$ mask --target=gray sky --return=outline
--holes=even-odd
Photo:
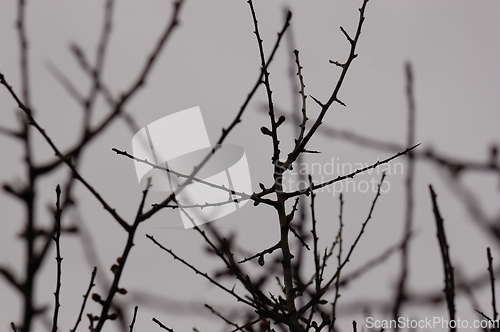
[[[446,155],[481,161],[487,160],[489,144],[500,141],[499,126],[500,84],[499,3],[494,1],[370,1],[358,51],[339,96],[348,108],[335,105],[325,118],[324,125],[400,144],[405,143],[407,111],[404,89],[404,62],[412,61],[417,109],[416,138],[422,149],[431,148]],[[259,56],[248,6],[245,1],[191,1],[185,3],[180,18],[182,23],[169,42],[146,85],[126,108],[141,128],[164,116],[199,105],[212,143],[218,139],[222,127],[229,125],[259,74]],[[178,211],[163,211],[141,227],[121,284],[131,292],[123,300],[131,316],[133,305],[140,305],[136,331],[154,331],[153,316],[177,331],[189,331],[193,325],[203,331],[220,330],[221,323],[201,307],[206,302],[223,303],[222,308],[231,308],[235,302],[153,245],[143,234],[153,234],[158,240],[207,272],[221,265],[205,255],[198,234],[183,229]],[[36,117],[63,151],[78,140],[81,111],[47,69],[53,63],[85,94],[90,84],[67,47],[77,42],[93,60],[102,25],[103,1],[28,1],[27,14],[32,93]],[[293,47],[299,49],[307,93],[325,102],[341,71],[327,60],[345,61],[349,46],[338,26],[354,34],[361,1],[255,1],[255,5],[267,54],[282,26],[284,6],[292,8]],[[499,257],[496,244],[473,224],[466,210],[446,185],[437,167],[420,161],[416,172],[415,239],[411,246],[410,289],[417,291],[442,289],[442,268],[427,185],[432,182],[438,193],[454,264],[470,278],[486,269],[486,246],[492,246],[494,257]],[[131,85],[171,14],[171,1],[117,1],[110,44],[103,77],[116,95]],[[132,162],[111,152],[112,147],[130,151],[133,132],[119,119],[85,151],[81,174],[126,218],[133,218],[141,194]],[[358,267],[400,239],[404,220],[403,188],[406,165],[402,157],[403,171],[389,176],[390,191],[381,197],[369,227],[352,259],[351,269]],[[125,238],[118,226],[83,187],[78,184],[79,206],[63,222],[82,225],[90,232],[101,264],[97,289],[103,292],[103,283],[112,278],[109,269],[122,250]],[[248,159],[254,192],[260,182],[271,185],[271,140],[260,133],[260,127],[270,122],[262,110],[266,96],[262,86],[236,129],[226,141],[244,147]],[[92,270],[78,237],[64,234],[62,245],[63,265],[61,329],[72,329]],[[278,231],[277,219],[270,208],[250,204],[214,223],[221,231],[238,233],[238,243],[256,252],[274,245]],[[340,307],[358,300],[390,300],[399,272],[398,258],[394,257],[343,291]],[[21,206],[6,195],[0,195],[0,262],[20,271],[24,248],[18,238],[23,216]],[[319,132],[308,147],[323,154],[307,156],[306,163],[370,163],[389,156],[388,152],[370,150],[327,138]],[[15,89],[19,90],[18,42],[15,28],[15,1],[0,1],[0,70]],[[290,75],[290,39],[285,39],[270,70],[276,108],[286,114],[292,111]],[[359,193],[359,182],[381,179],[376,171],[357,180],[357,192],[345,192],[346,249],[351,243],[368,212],[374,192]],[[499,177],[470,174],[462,179],[477,196],[490,216],[499,215]],[[24,181],[20,145],[3,135],[0,139],[0,182]],[[334,236],[338,222],[338,196],[328,191],[318,195],[318,220],[325,247]],[[20,299],[2,280],[0,284],[0,330],[8,330],[10,322],[20,320]],[[40,183],[39,222],[44,225],[52,220],[45,207],[54,203],[53,189],[66,173],[62,170]],[[55,260],[49,256],[38,281],[38,303],[53,306]],[[8,128],[16,125],[15,105],[4,89],[0,89],[0,123]],[[283,156],[293,145],[291,116],[280,131]],[[54,154],[40,136],[36,134],[36,161],[52,160]],[[154,309],[140,302],[139,293],[153,294],[163,300]],[[429,308],[404,312],[418,318],[447,314]],[[467,302],[461,300],[458,309],[460,318],[475,319]],[[489,310],[489,293],[486,288],[475,294],[483,309]],[[95,123],[108,111],[101,100],[94,119]],[[319,108],[308,98],[309,118],[313,119]],[[316,182],[330,178],[325,169],[314,175]],[[343,330],[349,330],[351,315],[339,321]]]

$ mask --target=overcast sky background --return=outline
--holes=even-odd
[[[358,49],[359,56],[353,63],[338,97],[348,106],[333,105],[323,125],[402,144],[406,141],[407,106],[405,96],[404,63],[409,60],[413,65],[417,111],[416,141],[445,155],[486,162],[490,143],[499,143],[500,31],[500,3],[493,1],[372,1],[367,5],[366,18]],[[258,76],[260,61],[249,8],[245,1],[210,1],[192,0],[185,3],[180,16],[181,23],[164,50],[145,87],[126,108],[141,128],[159,118],[195,106],[200,106],[211,142],[215,142],[239,109]],[[222,311],[234,308],[234,301],[152,244],[143,234],[150,234],[204,271],[213,271],[218,263],[205,255],[197,232],[183,229],[179,211],[163,211],[141,226],[121,283],[130,293],[122,299],[130,318],[134,305],[140,305],[136,331],[153,331],[157,328],[150,318],[155,317],[176,331],[189,331],[194,325],[201,331],[221,330],[222,323],[202,307],[205,302],[219,303]],[[48,63],[55,64],[86,95],[90,84],[67,47],[75,41],[93,60],[102,25],[103,1],[28,1],[27,13],[32,99],[38,121],[63,151],[78,141],[82,111],[49,72]],[[327,60],[345,61],[350,47],[338,26],[354,35],[361,1],[255,1],[255,6],[268,55],[284,20],[284,8],[288,6],[293,11],[292,26],[293,43],[286,37],[270,69],[276,108],[285,113],[291,112],[290,53],[295,48],[299,49],[307,93],[325,102],[329,96],[341,70]],[[500,259],[498,245],[474,225],[469,215],[444,182],[437,166],[419,161],[416,172],[415,238],[411,245],[410,289],[419,292],[443,289],[442,267],[427,185],[433,183],[445,222],[453,262],[465,276],[472,277],[486,271],[486,246],[491,246],[497,263]],[[129,88],[171,15],[171,1],[127,1],[116,2],[110,46],[105,63],[104,80],[116,95]],[[123,217],[133,219],[141,194],[132,162],[111,152],[112,147],[131,151],[132,130],[119,119],[83,153],[82,174]],[[403,173],[388,175],[389,191],[381,197],[366,232],[346,271],[359,267],[401,238],[404,220],[404,194],[405,158],[395,161],[404,164]],[[76,224],[91,235],[100,263],[97,289],[102,294],[112,275],[109,269],[123,249],[125,235],[89,192],[77,185],[78,207],[62,221],[67,225]],[[238,125],[225,142],[243,146],[248,158],[254,192],[261,181],[268,187],[272,182],[271,139],[260,133],[260,127],[270,122],[262,108],[267,97],[262,86]],[[74,325],[93,267],[78,236],[62,235],[63,268],[60,329],[67,330]],[[279,228],[273,209],[249,204],[213,224],[224,232],[238,234],[238,243],[254,253],[275,244]],[[347,331],[353,318],[363,321],[363,316],[347,316],[350,303],[362,300],[391,300],[399,272],[398,255],[342,291],[340,305],[342,331]],[[0,195],[0,263],[21,272],[24,247],[17,236],[23,224],[23,208],[9,196]],[[0,1],[0,70],[16,90],[20,92],[19,49],[14,23],[16,16],[15,0]],[[307,147],[323,153],[307,156],[306,162],[325,164],[333,160],[348,163],[370,163],[390,156],[388,152],[369,150],[317,134]],[[350,246],[368,212],[375,193],[345,192],[345,249]],[[0,183],[24,181],[21,145],[7,137],[0,137]],[[499,178],[470,174],[461,179],[475,192],[489,216],[499,215]],[[323,248],[335,237],[338,221],[338,194],[327,192],[318,195],[317,214]],[[1,280],[0,285],[0,330],[8,331],[10,322],[20,320],[21,299]],[[42,181],[38,203],[40,224],[53,222],[46,206],[54,204],[54,187],[67,175],[64,168]],[[47,259],[38,280],[37,303],[52,306],[55,283],[55,253]],[[15,104],[4,88],[0,90],[0,124],[14,129],[17,124]],[[283,156],[293,145],[293,126],[290,115],[280,131]],[[36,160],[43,162],[55,157],[40,135],[34,135]],[[404,314],[419,318],[448,314],[441,308],[407,309]],[[483,309],[490,313],[490,296],[487,286],[475,294]],[[458,317],[476,319],[467,301],[459,300]],[[92,121],[96,123],[108,112],[102,99]],[[308,97],[309,118],[313,120],[319,109]],[[315,181],[326,180],[339,174],[313,174]],[[381,180],[377,171],[356,181]],[[98,314],[98,307],[88,303],[90,310]],[[141,293],[158,303],[144,301]],[[114,331],[113,324],[108,322],[106,330]],[[89,326],[86,318],[79,330]],[[376,313],[375,318],[389,318]],[[161,199],[160,193],[150,199]]]

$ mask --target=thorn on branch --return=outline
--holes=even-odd
[[[304,148],[304,149],[301,150],[302,153],[311,153],[316,154],[321,153],[320,151],[312,150],[308,150]]]
[[[334,64],[340,67],[344,68],[345,64],[346,63],[341,63],[337,61],[331,60],[329,60],[329,63]]]
[[[324,104],[314,97],[315,96],[310,95],[313,100],[321,107],[323,108],[324,106]]]
[[[339,103],[341,105],[345,107],[347,107],[346,104],[337,98],[334,100]]]
[[[340,26],[340,28],[343,33],[351,44],[354,44],[354,40],[353,40],[342,26]]]

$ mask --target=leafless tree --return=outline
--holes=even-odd
[[[265,50],[253,1],[247,0],[260,57],[260,68],[256,68],[257,78],[248,95],[209,153],[191,174],[177,174],[185,179],[176,193],[195,181],[228,191],[229,201],[214,203],[221,205],[237,200],[251,200],[254,206],[267,205],[275,209],[280,236],[274,245],[253,253],[239,247],[234,238],[225,236],[209,223],[194,228],[208,245],[209,253],[218,257],[224,265],[224,270],[207,272],[190,263],[152,235],[147,237],[162,250],[247,307],[247,314],[234,320],[210,305],[206,305],[208,310],[223,320],[232,331],[336,331],[337,307],[343,287],[398,253],[402,256],[398,285],[392,302],[382,304],[397,320],[407,304],[425,304],[446,302],[451,321],[456,317],[455,297],[458,293],[473,294],[473,290],[490,282],[493,313],[490,317],[475,307],[487,320],[497,320],[494,277],[499,269],[493,266],[493,257],[488,247],[486,264],[488,270],[476,280],[458,280],[449,253],[444,224],[432,185],[430,190],[443,262],[445,281],[444,293],[411,294],[407,286],[410,242],[413,236],[414,168],[417,162],[424,161],[438,165],[479,227],[500,241],[500,230],[497,223],[486,216],[472,194],[459,180],[464,172],[486,172],[500,175],[497,148],[492,146],[490,159],[487,163],[446,157],[437,152],[421,149],[415,139],[415,107],[411,64],[406,65],[408,112],[408,138],[404,146],[322,126],[325,115],[335,105],[346,106],[338,97],[344,81],[357,56],[357,45],[362,42],[362,30],[368,0],[362,1],[356,28],[352,32],[339,28],[347,40],[348,54],[345,60],[330,60],[331,64],[340,68],[340,73],[328,99],[324,101],[307,94],[298,50],[293,50],[301,112],[290,121],[276,109],[271,84],[270,67],[292,21],[292,13],[288,12],[271,50]],[[108,322],[119,319],[123,330],[133,330],[136,319],[142,319],[136,305],[131,323],[125,323],[123,309],[116,302],[116,297],[127,296],[127,290],[119,285],[139,227],[162,209],[180,209],[189,216],[189,207],[179,205],[173,192],[160,202],[148,207],[146,201],[150,187],[149,182],[137,206],[137,213],[132,216],[121,216],[80,172],[82,156],[87,147],[116,120],[123,119],[137,131],[137,127],[126,110],[131,99],[143,89],[159,56],[178,27],[182,14],[183,0],[174,1],[171,17],[137,77],[123,92],[116,96],[103,79],[104,61],[110,38],[114,0],[106,0],[104,22],[95,61],[91,61],[85,51],[75,44],[70,47],[81,68],[93,82],[88,94],[82,94],[56,66],[50,67],[53,74],[81,107],[83,114],[80,139],[72,148],[62,151],[36,118],[37,107],[31,102],[28,42],[25,1],[19,0],[17,25],[20,47],[21,88],[9,86],[9,78],[0,73],[0,82],[21,110],[19,129],[0,127],[0,133],[21,143],[23,147],[25,178],[22,183],[3,183],[4,192],[16,198],[25,210],[21,237],[25,247],[25,266],[21,276],[0,265],[0,273],[8,284],[17,291],[23,302],[23,321],[11,325],[14,331],[33,331],[33,321],[48,311],[34,300],[34,286],[44,260],[51,255],[54,243],[57,266],[57,275],[52,325],[52,331],[58,331],[62,266],[60,237],[68,233],[79,233],[78,227],[66,225],[64,218],[77,200],[74,193],[75,181],[80,182],[95,198],[123,230],[127,238],[115,264],[111,268],[112,282],[104,294],[92,293],[97,272],[94,268],[89,285],[72,331],[76,331],[86,314],[90,331],[101,331]],[[376,258],[349,274],[343,273],[367,227],[380,197],[385,174],[381,177],[371,205],[366,207],[366,216],[353,243],[347,244],[343,237],[343,195],[339,201],[339,224],[337,234],[327,241],[331,244],[325,248],[320,247],[315,211],[317,190],[386,164],[404,155],[408,160],[408,169],[406,183],[406,217],[404,231],[400,239]],[[196,176],[230,134],[238,130],[244,113],[261,86],[266,92],[269,124],[261,126],[261,133],[269,138],[272,149],[273,182],[267,185],[259,183],[259,191],[250,195],[207,183]],[[314,135],[324,135],[382,151],[386,154],[381,161],[324,182],[315,183],[309,174],[307,178],[309,185],[295,190],[284,190],[282,179],[303,155],[317,152],[308,147]],[[40,194],[39,181],[61,167],[70,170],[66,180],[55,188],[54,222],[49,228],[40,226],[35,207]],[[35,163],[32,137],[36,131],[52,148],[56,158],[44,164]],[[298,131],[292,150],[282,153],[280,143],[280,128],[284,125],[296,126]],[[167,172],[174,172],[164,166],[155,164],[116,147],[113,151],[124,158],[124,164],[130,159]],[[98,95],[104,98],[110,110],[96,125],[91,122]],[[100,314],[86,313],[86,303],[91,300],[101,304]],[[307,102],[311,99],[320,110],[318,115],[310,120]],[[226,280],[236,281],[244,290],[228,287]],[[152,318],[159,328],[174,331],[158,319]],[[313,260],[313,269],[307,269],[306,262]]]

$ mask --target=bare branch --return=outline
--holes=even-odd
[[[407,154],[408,160],[408,169],[406,179],[406,191],[405,195],[406,199],[405,214],[405,222],[403,238],[407,238],[407,235],[412,231],[414,198],[414,190],[413,186],[415,165],[414,160],[413,151],[411,151]],[[393,318],[397,320],[400,315],[400,311],[405,299],[406,285],[409,272],[409,249],[408,242],[404,240],[401,255],[401,272],[398,285],[394,309],[393,310]],[[409,147],[414,145],[415,137],[415,105],[413,87],[413,76],[411,64],[407,63],[405,68],[406,70],[406,88],[408,107],[408,122],[407,131],[408,129],[407,146]]]
[[[343,233],[342,234],[344,224],[343,223],[343,207],[344,203],[342,194],[340,194],[339,201],[340,201],[339,222],[339,228],[336,240],[339,246],[338,250],[337,261],[338,266],[341,266],[342,262],[342,257],[343,243],[342,239]],[[336,309],[338,300],[340,297],[340,283],[341,271],[339,271],[339,274],[336,279],[335,290],[335,295],[334,300],[332,304],[332,318],[330,326],[330,331],[333,331],[335,327],[334,325],[337,317]]]
[[[160,326],[161,328],[166,330],[170,332],[174,332],[174,330],[170,328],[169,328],[162,323],[160,321],[153,317],[152,320],[154,322]]]
[[[330,185],[337,182],[344,180],[348,178],[352,178],[357,175],[362,173],[370,169],[373,169],[381,165],[389,162],[399,157],[400,156],[405,154],[414,149],[420,145],[420,143],[413,146],[388,158],[381,161],[377,161],[376,163],[350,173],[346,175],[340,176],[332,180],[322,183],[318,184],[314,184],[310,187],[305,189],[299,190],[292,192],[288,192],[284,193],[284,197],[288,198],[304,194],[309,194],[312,190],[316,190]]]
[[[226,292],[230,294],[234,297],[240,302],[242,302],[252,307],[256,308],[254,304],[248,301],[234,292],[234,290],[229,289],[221,284],[211,277],[206,273],[202,272],[194,266],[190,264],[186,261],[178,256],[171,250],[163,246],[158,242],[154,238],[154,237],[150,235],[146,235],[150,240],[163,250],[170,254],[174,259],[178,260],[196,273],[202,276],[209,281]]]
[[[363,234],[368,222],[371,218],[373,211],[377,201],[381,194],[380,190],[386,175],[384,171],[381,180],[378,186],[377,192],[371,206],[370,210],[366,219],[362,224],[362,226],[355,240],[343,261],[341,265],[338,266],[336,272],[321,289],[321,290],[313,295],[311,300],[306,303],[303,307],[299,309],[299,314],[303,313],[318,302],[325,293],[329,290],[331,285],[339,276],[340,272],[349,260],[354,250]]]
[[[297,157],[305,147],[322,123],[323,119],[333,102],[338,101],[338,94],[348,70],[352,62],[357,56],[357,54],[355,54],[357,43],[361,33],[361,29],[365,18],[364,14],[368,0],[364,0],[363,4],[360,9],[360,14],[357,28],[355,38],[352,39],[350,52],[347,60],[342,69],[342,71],[335,87],[328,101],[322,106],[322,110],[309,131],[299,145],[296,146],[292,152],[288,154],[288,157],[283,166],[286,170],[297,158]]]
[[[266,61],[264,52],[263,41],[260,35],[257,19],[252,0],[248,0],[253,20],[254,26],[254,32],[257,39],[261,63],[261,67],[264,75],[263,85],[264,84],[266,88],[267,97],[268,101],[269,115],[271,123],[271,129],[270,136],[272,137],[273,145],[273,154],[272,161],[276,166],[276,163],[279,159],[280,150],[279,149],[279,143],[277,130],[279,125],[278,124],[275,117],[271,86],[269,79],[270,74],[268,70],[268,65]],[[286,20],[287,24],[290,20],[292,15],[290,11],[288,11]],[[279,38],[282,37],[278,34]]]
[[[299,52],[298,50],[294,50],[295,57],[295,61],[297,66],[297,76],[299,77],[300,89],[299,94],[301,95],[302,103],[301,111],[302,113],[302,121],[300,124],[300,130],[296,143],[297,144],[303,140],[305,129],[306,131],[306,123],[308,119],[307,115],[306,106],[306,100],[307,96],[305,93],[305,86],[304,79],[302,74],[302,70],[303,68],[300,63],[299,56]]]
[[[237,263],[243,263],[247,262],[256,258],[259,258],[259,265],[263,266],[265,261],[264,260],[264,255],[273,253],[274,251],[280,248],[280,244],[279,242],[273,246],[262,251],[250,257],[244,259]]]
[[[227,324],[235,327],[235,329],[231,331],[244,331],[242,326],[241,328],[238,324],[237,324],[229,320],[211,306],[207,304],[205,304],[205,307],[209,310],[215,315],[223,320]],[[256,323],[260,320],[257,320],[253,323]],[[246,326],[248,326],[247,323]]]
[[[83,296],[84,299],[75,325],[70,331],[71,332],[75,332],[81,320],[86,304],[87,300],[92,289],[95,286],[94,281],[97,273],[97,269],[98,268],[94,267],[91,278],[89,286],[86,292]]]
[[[496,304],[495,280],[495,279],[493,267],[493,259],[492,257],[490,248],[488,246],[487,250],[488,266],[488,270],[490,278],[491,289],[492,299],[493,319],[493,320],[497,321],[498,314]]]
[[[134,311],[133,318],[129,327],[129,332],[133,332],[134,325],[135,323],[138,310],[138,306],[135,306]]]
[[[57,322],[58,324],[58,317],[60,305],[60,299],[61,277],[61,266],[62,260],[60,246],[61,224],[61,216],[62,212],[60,202],[61,190],[59,185],[57,185],[56,192],[57,198],[56,202],[55,225],[55,233],[52,239],[55,241],[56,249],[57,274],[56,281],[56,290],[54,294],[55,298],[55,302],[53,318],[52,332],[56,332],[58,329]]]

